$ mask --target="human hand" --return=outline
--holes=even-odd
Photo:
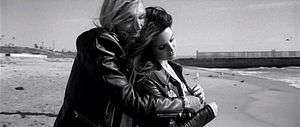
[[[211,108],[213,111],[215,116],[217,116],[218,111],[218,107],[216,103],[217,102],[212,102],[208,104]]]
[[[185,104],[185,108],[186,108],[194,112],[196,112],[200,110],[200,109],[204,107],[204,104],[202,104],[200,98],[195,96],[185,96],[184,98]]]
[[[193,95],[199,97],[201,99],[201,103],[203,103],[205,99],[205,95],[204,90],[200,85],[196,85],[192,88],[193,94]]]

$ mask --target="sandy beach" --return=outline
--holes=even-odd
[[[201,85],[205,90],[206,102],[216,101],[219,106],[219,112],[217,118],[207,125],[207,127],[295,127],[300,126],[300,89],[295,88],[290,86],[285,82],[271,80],[249,76],[240,75],[225,71],[210,71],[202,68],[190,67],[185,67],[184,72],[187,82],[191,85]],[[0,127],[51,127],[59,110],[63,100],[64,92],[65,88],[72,65],[73,59],[59,59],[19,58],[0,57]]]

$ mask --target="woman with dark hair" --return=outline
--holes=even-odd
[[[173,114],[161,112],[150,118],[143,118],[136,120],[139,127],[146,127],[150,126],[163,127],[168,126],[199,127],[203,126],[215,118],[218,109],[215,102],[209,104],[203,103],[204,98],[202,90],[198,87],[190,88],[187,84],[182,74],[182,67],[178,64],[172,61],[175,55],[175,39],[174,34],[171,28],[172,22],[172,16],[166,12],[162,7],[148,7],[146,10],[146,23],[141,33],[140,41],[132,45],[129,51],[130,59],[133,59],[132,63],[134,71],[130,78],[141,95],[149,95],[164,98],[168,98],[185,97],[189,95],[198,96],[200,101],[191,102],[196,104],[192,104],[198,106],[198,110],[195,112],[189,112],[189,111]]]

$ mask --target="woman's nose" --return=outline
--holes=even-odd
[[[175,51],[175,45],[174,44],[170,44],[169,42],[168,47],[168,51],[173,52]]]

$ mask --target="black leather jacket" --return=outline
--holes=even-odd
[[[207,105],[199,111],[195,113],[190,114],[190,112],[170,113],[163,113],[165,112],[156,113],[156,116],[154,117],[143,119],[138,119],[137,121],[139,127],[202,127],[213,119],[215,118],[213,111],[210,106]],[[171,77],[170,80],[174,80],[169,82],[165,79],[166,74],[162,69],[161,71],[161,67],[154,67],[157,68],[157,69],[143,75],[139,75],[136,84],[135,82],[135,86],[141,94],[146,96],[149,95],[162,98],[173,98],[168,95],[169,88],[168,85],[172,81],[172,84],[178,83],[177,85],[181,85]],[[173,69],[177,75],[180,80],[184,83],[190,95],[194,95],[192,94],[195,93],[186,82],[182,74],[182,66],[172,61],[168,61],[169,64]],[[180,96],[180,94],[178,95],[179,91],[183,91],[182,89],[178,89],[178,92],[174,92],[179,96]]]
[[[63,104],[54,125],[56,127],[114,127],[118,127],[122,118],[122,113],[125,113],[131,117],[136,118],[150,117],[161,111],[166,111],[172,113],[183,112],[184,103],[182,98],[161,98],[150,96],[140,96],[132,85],[128,83],[127,79],[124,73],[121,72],[119,67],[123,66],[122,58],[125,54],[115,34],[107,32],[101,28],[95,28],[81,34],[77,39],[76,43],[77,51],[77,55],[74,61],[70,76],[67,85]]]

